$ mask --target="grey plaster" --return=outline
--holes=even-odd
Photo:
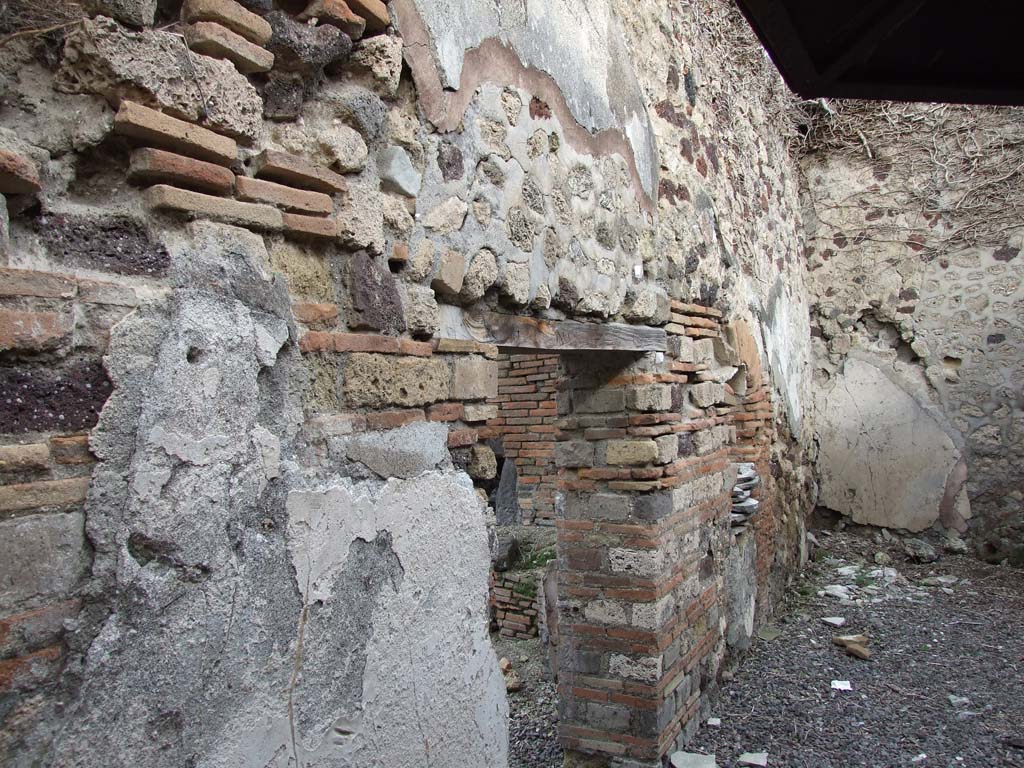
[[[448,428],[442,423],[414,423],[384,432],[359,434],[349,439],[347,447],[347,456],[350,460],[359,461],[382,477],[409,478],[436,467],[448,458],[447,443]]]

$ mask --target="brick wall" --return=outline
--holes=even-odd
[[[497,631],[504,637],[513,637],[521,639],[536,637],[539,631],[539,618],[538,595],[540,588],[540,572],[533,571],[492,573],[490,587],[491,626],[493,631]]]
[[[557,479],[553,458],[555,423],[557,419],[556,394],[560,376],[558,355],[502,354],[499,358],[498,395],[487,402],[498,407],[497,417],[487,422],[487,434],[501,440],[505,461],[514,461],[518,474],[518,497],[524,523],[553,525]]]

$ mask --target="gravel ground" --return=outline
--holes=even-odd
[[[563,768],[562,751],[557,742],[557,695],[555,685],[547,679],[540,640],[509,640],[493,634],[492,641],[498,656],[510,659],[515,672],[524,683],[521,691],[509,692],[510,720],[510,733],[509,768]]]
[[[721,727],[703,726],[687,749],[716,754],[719,768],[733,768],[741,752],[769,752],[768,765],[790,768],[1024,768],[1024,571],[988,565],[966,556],[943,554],[939,561],[925,565],[908,562],[898,542],[848,531],[820,537],[822,548],[794,586],[790,598],[764,637],[780,632],[774,640],[758,639],[732,680],[725,681],[714,714],[722,720]],[[510,768],[562,768],[562,757],[556,740],[557,700],[554,685],[546,680],[539,642],[503,640],[493,637],[498,655],[509,658],[525,686],[510,695]],[[834,634],[868,634],[871,660],[851,658],[831,642]],[[846,602],[820,593],[828,584],[848,587],[854,599]],[[839,630],[820,621],[823,616],[842,616],[847,623]],[[831,680],[849,680],[853,691],[832,691]],[[886,573],[873,559],[879,551],[890,570]]]
[[[1024,613],[1024,571],[990,566],[965,556],[943,555],[938,562],[922,565],[909,563],[898,544],[847,532],[820,538],[823,550],[796,585],[786,609],[772,627],[782,633],[774,640],[759,639],[731,681],[725,683],[715,713],[722,721],[721,728],[703,727],[688,747],[695,752],[716,753],[720,768],[732,768],[741,752],[769,752],[769,765],[799,768],[929,766],[1024,767],[1024,646],[1020,626]],[[869,635],[872,660],[853,659],[831,643],[834,633]],[[819,595],[824,585],[854,585],[854,602]],[[881,551],[890,556],[899,576],[879,579],[874,554]],[[823,616],[844,616],[847,625],[837,630],[820,621]],[[831,680],[849,680],[853,691],[831,691]],[[839,576],[838,569],[853,563],[862,565],[856,575]]]

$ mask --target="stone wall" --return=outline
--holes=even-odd
[[[665,352],[612,357],[570,354],[552,449],[566,503],[559,529],[563,669],[596,699],[563,688],[565,746],[607,761],[654,760],[684,739],[714,690],[730,627],[746,621],[749,600],[764,614],[799,557],[807,490],[808,340],[794,168],[787,153],[788,112],[781,86],[730,4],[606,2],[463,0],[458,8],[431,0],[314,0],[305,8],[262,0],[100,0],[59,10],[59,30],[10,39],[0,60],[0,223],[3,413],[0,429],[0,671],[3,761],[13,766],[349,765],[507,764],[506,705],[501,675],[487,636],[489,486],[498,470],[491,446],[500,352],[482,317],[520,315],[540,336],[567,320],[644,326],[668,337]],[[757,568],[756,590],[727,580],[729,467],[741,455],[761,462],[767,512],[734,572]]]
[[[1024,555],[1024,498],[1020,492],[1023,444],[1024,310],[1020,179],[1020,110],[885,104],[871,106],[836,104],[812,116],[808,152],[803,161],[809,280],[813,306],[822,503],[860,522],[918,531],[935,526],[954,534],[970,534],[979,553],[994,560]]]

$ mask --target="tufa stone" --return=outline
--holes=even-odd
[[[497,279],[498,271],[496,258],[493,252],[487,248],[481,248],[473,257],[464,278],[462,287],[460,291],[460,299],[468,303],[474,302],[482,298]]]
[[[371,76],[374,90],[385,98],[394,98],[398,89],[403,61],[402,38],[380,35],[365,39],[353,53],[350,60],[350,69],[365,72]]]
[[[463,287],[466,265],[464,256],[460,251],[449,249],[442,255],[437,270],[431,282],[431,286],[436,293],[449,297],[457,296]]]
[[[421,338],[433,336],[438,330],[440,325],[439,310],[434,291],[427,287],[404,284],[404,314],[408,330],[413,336]]]

